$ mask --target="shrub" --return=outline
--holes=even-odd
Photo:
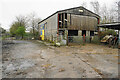
[[[118,34],[114,31],[116,30],[107,30],[105,31],[100,31],[99,35],[100,37],[101,40],[104,36],[111,34],[112,35],[116,35]]]

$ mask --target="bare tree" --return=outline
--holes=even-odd
[[[118,8],[118,2],[113,3],[111,6],[113,7],[108,8],[105,3],[104,5],[103,5],[101,9],[101,17],[103,21],[103,23],[109,23],[114,22],[118,22],[118,11],[119,13]]]
[[[27,26],[27,21],[28,23],[27,17],[21,15],[16,17],[16,22],[18,22],[20,26],[28,27]]]
[[[87,7],[87,3],[85,2],[84,2],[80,5],[86,8]]]
[[[92,7],[94,12],[99,15],[101,16],[101,23],[106,23],[117,22],[118,20],[118,13],[119,11],[120,12],[119,10],[118,12],[118,5],[118,1],[114,2],[111,6],[113,7],[108,8],[105,3],[101,6],[98,1],[94,1],[90,2],[90,3]]]
[[[115,15],[116,15],[114,11],[114,9],[110,9],[109,12],[111,14],[108,14],[109,18],[109,21],[110,23],[115,21]]]
[[[114,8],[113,6],[114,12],[116,15],[114,15],[115,20],[116,22],[120,22],[120,18],[119,20],[120,16],[120,0],[116,0],[116,2],[114,2],[114,6],[113,4]]]
[[[100,13],[101,18],[101,22],[104,23],[108,23],[108,17],[109,13],[108,15],[108,10],[106,6],[106,4],[103,4],[102,8],[101,6],[101,15]]]
[[[118,20],[120,23],[120,0],[118,3]]]
[[[111,7],[109,11],[109,15],[108,13],[109,18],[109,22],[118,22],[118,10],[115,9],[117,8]]]
[[[91,7],[92,5],[93,10],[96,14],[100,14],[100,5],[98,1],[92,1],[91,3],[90,1]]]
[[[39,19],[35,13],[30,13],[32,14],[28,15],[28,21],[29,19],[28,24],[30,31],[32,27],[32,32],[35,39],[36,35],[35,37],[36,33],[37,31],[38,33],[38,30],[39,26],[38,28],[38,22],[42,21],[41,20],[40,17]]]

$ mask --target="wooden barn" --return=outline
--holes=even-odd
[[[98,25],[100,20],[100,16],[81,6],[79,7],[78,7],[62,10],[58,11],[55,13],[51,15],[45,19],[38,23],[39,24],[39,28],[40,38],[42,40],[46,40],[57,43],[58,42],[62,44],[60,45],[65,45],[69,43],[83,43],[83,41],[85,42],[89,42],[94,41],[95,35],[96,35],[98,30],[97,25]]]

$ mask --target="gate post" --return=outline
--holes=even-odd
[[[65,33],[66,45],[68,45],[68,31],[69,30],[65,29]]]

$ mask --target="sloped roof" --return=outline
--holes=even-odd
[[[113,22],[115,23],[111,23],[101,24],[97,26],[99,27],[111,29],[120,30],[120,22]]]
[[[57,13],[60,13],[64,12],[65,13],[69,13],[67,11],[73,10],[79,8],[83,9],[89,12],[90,13],[94,14],[95,16],[94,17],[100,18],[100,16],[85,8],[81,6],[77,7],[67,9],[61,10],[60,10],[56,12],[44,19],[37,24],[39,24],[49,18]],[[85,16],[89,16],[91,15],[87,15]],[[70,11],[70,13],[71,13],[71,12]],[[80,15],[80,14],[79,13],[79,15]]]

